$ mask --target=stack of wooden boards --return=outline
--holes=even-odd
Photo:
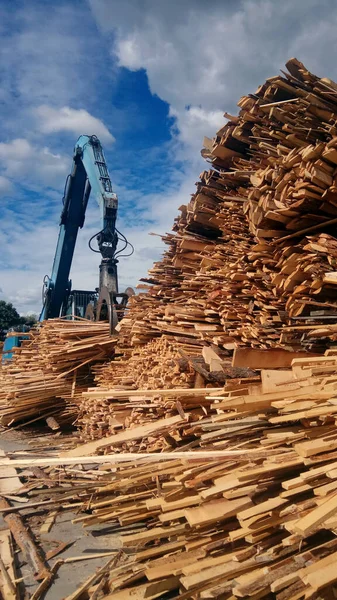
[[[204,389],[205,385],[216,388],[229,381],[231,386],[238,384],[243,380],[247,383],[261,380],[254,370],[242,366],[246,361],[245,351],[236,351],[233,364],[228,352],[222,351],[216,346],[212,347],[204,345],[200,340],[193,343],[175,341],[173,337],[164,335],[144,345],[136,347],[129,356],[95,367],[97,387],[84,392],[77,424],[83,439],[98,439],[116,432],[120,429],[142,424],[176,414],[178,405],[180,412],[186,405],[188,409],[196,404],[187,398],[195,393],[196,387]],[[150,404],[143,398],[140,390],[180,389],[185,397],[177,403],[166,399],[162,402],[154,398]],[[282,365],[290,366],[292,357],[308,356],[307,352],[293,353],[282,350],[271,351],[273,361],[276,353],[283,360]],[[163,439],[161,448],[168,448],[172,446],[168,439]],[[111,389],[115,390],[115,396],[111,394]]]
[[[80,461],[97,452],[109,453],[115,472],[110,483],[99,487],[90,499],[90,513],[78,518],[86,525],[113,523],[125,529],[121,544],[126,551],[133,547],[133,559],[129,566],[118,566],[105,585],[106,597],[122,600],[134,598],[258,598],[276,597],[282,600],[332,596],[337,574],[334,564],[337,554],[337,436],[336,432],[337,360],[334,348],[337,331],[336,273],[337,175],[337,84],[311,75],[295,58],[287,63],[289,73],[269,79],[255,94],[241,99],[239,116],[226,115],[229,120],[213,140],[206,140],[203,154],[215,168],[201,175],[196,192],[175,222],[174,233],[163,237],[169,247],[161,261],[155,264],[145,281],[148,293],[134,297],[127,318],[121,323],[118,347],[120,362],[97,371],[98,388],[85,392],[82,415],[100,410],[100,430],[97,436],[88,419],[83,427],[92,441],[67,453],[67,458]],[[228,375],[228,353],[243,346],[266,352],[264,359],[281,347],[290,352],[309,351],[326,354],[321,357],[294,358],[291,370],[262,369],[260,379],[255,373]],[[235,354],[232,367],[262,368],[254,363],[252,353],[239,365]],[[192,458],[189,452],[220,452],[212,458]],[[132,452],[136,459],[120,465],[116,457]],[[221,372],[228,381],[222,388],[221,379],[210,375]],[[207,351],[214,352],[213,361],[204,357]],[[148,452],[151,462],[139,457]]]
[[[11,464],[39,471],[21,491],[33,490],[37,511],[52,509],[36,501],[36,492],[64,510],[75,506],[80,512],[73,521],[94,528],[104,523],[110,532],[121,534],[122,551],[114,568],[109,564],[98,574],[92,573],[80,590],[111,600],[166,598],[200,599],[273,598],[284,600],[317,598],[332,599],[337,578],[336,562],[337,552],[337,353],[330,350],[325,356],[293,359],[291,369],[268,369],[260,371],[260,382],[227,385],[223,388],[134,390],[129,402],[141,398],[151,411],[153,402],[176,405],[176,414],[141,425],[134,425],[108,439],[97,440],[60,453],[59,457],[18,459]],[[125,401],[126,392],[114,390],[105,393],[105,397]],[[260,352],[251,350],[251,363],[263,360]],[[283,356],[267,352],[277,364]],[[170,442],[160,453],[162,436]],[[98,456],[93,453],[105,451],[109,446],[111,454]],[[58,567],[62,578],[62,553]],[[62,473],[61,488],[53,489],[60,479]],[[43,477],[39,468],[45,468]]]
[[[121,347],[126,353],[130,352],[130,337],[133,345],[143,344],[163,334],[214,343],[223,348],[241,345],[266,348],[283,345],[295,351],[304,345],[310,350],[323,352],[329,345],[329,326],[322,335],[313,337],[296,327],[304,323],[297,319],[309,319],[309,323],[329,325],[336,321],[337,247],[336,235],[337,219],[337,85],[329,80],[319,78],[311,74],[295,58],[287,63],[288,73],[271,78],[253,94],[241,98],[239,116],[224,115],[229,119],[213,140],[206,139],[203,154],[213,165],[213,169],[202,174],[190,202],[180,208],[181,212],[174,225],[175,233],[163,236],[168,248],[162,260],[155,264],[145,282],[149,289],[147,294],[132,298],[132,309],[121,329]],[[294,327],[284,332],[285,325]],[[337,335],[334,326],[330,333]]]
[[[70,321],[63,319],[54,319],[43,322],[31,331],[28,340],[24,340],[19,348],[15,348],[13,360],[2,364],[0,368],[0,423],[6,426],[46,419],[51,428],[56,428],[60,425],[73,423],[78,413],[78,405],[82,394],[93,381],[91,369],[92,365],[112,358],[116,339],[110,336],[108,323],[95,323],[85,320]]]
[[[122,356],[121,360],[99,370],[96,381],[99,386],[124,388],[194,386],[193,372],[203,377],[203,381],[219,384],[224,380],[205,378],[202,349],[215,348],[222,362],[233,349],[243,346],[262,349],[282,347],[290,351],[308,351],[322,353],[337,342],[337,312],[336,289],[337,239],[331,235],[337,226],[329,217],[334,215],[333,201],[337,202],[337,189],[333,183],[337,163],[333,163],[332,140],[337,140],[337,98],[333,84],[311,75],[295,58],[287,63],[290,73],[271,78],[252,95],[242,98],[239,103],[241,110],[237,117],[226,116],[230,119],[213,140],[207,140],[203,154],[216,168],[202,174],[196,192],[187,206],[183,206],[173,228],[176,233],[163,236],[168,248],[161,261],[155,264],[146,280],[147,293],[132,297],[128,316],[121,322],[117,353]],[[85,438],[95,440],[137,420],[142,409],[131,409],[130,404],[96,398],[94,402],[83,401],[79,423]],[[321,111],[324,103],[336,112]],[[324,178],[324,169],[332,173],[330,179]],[[323,199],[311,198],[320,193]],[[226,361],[219,368],[224,372]],[[143,414],[144,422],[150,417]]]
[[[152,402],[150,406],[139,398],[130,403],[127,390],[132,394],[132,390],[153,387],[187,388],[192,387],[195,380],[195,372],[174,346],[166,338],[162,337],[142,347],[137,348],[131,357],[118,360],[95,367],[96,377],[96,382],[99,386],[97,396],[89,399],[85,395],[80,405],[80,409],[77,424],[83,439],[100,439],[105,436],[137,423],[152,421],[168,414],[168,408],[164,409],[156,402]],[[115,386],[126,391],[126,398],[113,402],[100,394],[100,388],[111,388]]]
[[[319,597],[330,598],[337,575],[335,564],[337,553],[337,438],[335,421],[337,413],[337,355],[329,350],[324,357],[294,359],[291,370],[262,370],[260,387],[255,383],[232,390],[199,390],[171,391],[135,392],[135,399],[140,394],[151,403],[154,397],[182,401],[187,397],[193,407],[184,404],[185,414],[173,425],[167,418],[166,435],[181,440],[178,449],[185,448],[186,461],[180,457],[160,460],[152,455],[150,464],[140,460],[117,466],[117,471],[110,483],[99,487],[90,500],[90,514],[78,518],[87,526],[102,523],[116,523],[122,527],[122,549],[134,552],[132,562],[110,572],[107,595],[110,599],[147,598],[268,598],[272,592],[278,599]],[[148,433],[132,428],[125,432],[140,440],[150,452],[164,422],[157,421],[157,428]],[[213,461],[192,459],[186,448],[187,440],[190,448],[222,452]],[[106,440],[65,453],[67,457],[85,456],[106,445]],[[117,450],[121,442],[117,437],[113,450]]]

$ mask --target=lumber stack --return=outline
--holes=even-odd
[[[110,482],[99,487],[90,504],[90,513],[77,518],[87,527],[102,523],[120,525],[122,548],[132,554],[132,561],[110,572],[108,597],[116,599],[155,597],[212,598],[261,598],[273,596],[282,600],[295,597],[329,597],[337,575],[334,564],[337,554],[337,483],[337,449],[335,396],[337,389],[337,356],[330,353],[323,357],[295,359],[291,370],[267,370],[261,372],[260,391],[252,386],[231,391],[212,391],[202,404],[209,412],[195,420],[195,409],[185,410],[185,431],[194,441],[194,460],[186,453],[186,460],[176,459],[166,460],[136,461],[114,466],[117,470]],[[197,460],[197,448],[223,452],[221,459]],[[77,448],[75,454],[85,456],[90,449],[89,445]],[[172,432],[182,426],[174,425]]]
[[[83,392],[93,380],[91,369],[92,365],[112,358],[116,339],[109,336],[109,325],[105,323],[93,323],[85,320],[69,321],[62,319],[53,319],[44,322],[31,331],[28,340],[24,340],[21,347],[15,349],[13,360],[2,365],[0,372],[1,387],[0,396],[0,421],[2,425],[7,426],[44,419],[55,418],[51,423],[55,426],[73,423],[78,413],[78,406]]]
[[[82,501],[82,512],[73,520],[87,528],[105,524],[111,532],[119,532],[122,548],[117,564],[106,569],[101,596],[116,600],[136,598],[257,598],[330,598],[337,580],[335,564],[337,552],[337,436],[336,431],[337,353],[330,350],[322,357],[304,357],[293,359],[291,369],[260,369],[260,383],[228,384],[222,388],[114,390],[115,401],[142,399],[150,404],[156,398],[172,402],[175,398],[186,399],[183,413],[150,422],[142,426],[134,425],[114,435],[115,444],[108,439],[97,440],[60,453],[59,457],[23,461],[19,459],[16,464],[23,466],[35,464],[46,468],[45,489],[38,492],[61,506],[77,506]],[[63,496],[55,495],[50,483],[58,480],[60,467],[65,488]],[[164,432],[167,439],[176,438],[177,447],[155,448]],[[96,394],[111,398],[113,393],[97,389],[87,393],[90,399]],[[123,463],[119,460],[125,447],[133,452]],[[258,364],[260,351],[251,350],[251,358]],[[108,456],[93,456],[108,447],[112,449]],[[90,470],[80,470],[80,465],[90,461]],[[283,355],[275,353],[275,362],[284,360]],[[135,448],[124,444],[136,440]],[[33,476],[29,485],[36,491]],[[44,507],[37,502],[38,511]]]
[[[147,292],[131,298],[127,316],[120,325],[117,354],[121,357],[119,363],[101,369],[95,381],[101,387],[146,387],[160,387],[165,379],[165,387],[175,387],[175,376],[170,367],[171,355],[161,340],[167,340],[174,354],[189,361],[181,385],[194,386],[193,378],[186,374],[191,369],[209,382],[202,356],[203,348],[216,348],[222,360],[236,348],[249,347],[258,349],[285,348],[291,352],[307,351],[318,354],[336,345],[337,302],[335,296],[337,281],[337,240],[334,236],[334,204],[337,191],[334,187],[336,165],[333,161],[334,124],[337,119],[337,102],[333,84],[310,74],[295,58],[287,63],[289,73],[269,79],[253,96],[244,96],[239,103],[239,116],[224,115],[229,119],[213,140],[205,140],[204,156],[215,168],[202,173],[189,203],[181,207],[171,233],[162,236],[168,247],[161,261],[155,263],[143,283]],[[84,400],[79,423],[85,438],[95,439],[133,421],[135,410],[100,398],[91,404]],[[336,112],[325,113],[324,103]],[[95,424],[96,411],[100,418]],[[120,420],[122,410],[125,418]]]
[[[130,345],[142,345],[164,334],[217,344],[221,348],[243,346],[267,348],[285,345],[291,350],[300,350],[303,346],[310,350],[323,352],[329,345],[329,337],[309,339],[296,328],[303,318],[316,325],[334,323],[337,315],[335,296],[336,285],[337,165],[337,116],[336,83],[311,75],[300,62],[292,58],[287,64],[288,72],[270,79],[253,94],[239,99],[239,116],[225,115],[229,120],[217,133],[213,140],[205,139],[204,157],[213,164],[213,169],[202,174],[190,202],[180,208],[181,212],[174,225],[174,233],[163,236],[168,248],[161,261],[155,264],[144,281],[148,293],[132,298],[132,309],[121,329],[121,349],[128,356],[131,351]],[[284,326],[296,326],[283,337]]]
[[[239,116],[227,115],[228,121],[213,140],[206,140],[203,154],[214,168],[202,174],[193,195],[174,223],[173,232],[164,236],[168,249],[143,282],[148,292],[132,298],[127,316],[121,324],[114,363],[94,367],[97,386],[84,391],[78,420],[85,443],[35,463],[47,467],[48,484],[62,473],[63,483],[73,495],[56,499],[60,506],[81,508],[82,513],[73,520],[87,526],[102,524],[121,535],[122,549],[114,569],[110,563],[84,583],[77,595],[123,600],[135,598],[250,599],[292,600],[325,598],[331,600],[335,596],[337,544],[337,396],[336,238],[335,233],[337,85],[309,73],[295,58],[287,63],[288,73],[271,78],[254,93],[239,100]],[[55,502],[52,489],[43,492]],[[30,457],[22,466],[32,466]]]
[[[146,344],[134,348],[131,355],[94,367],[97,388],[90,388],[82,394],[83,398],[77,423],[80,435],[84,439],[98,439],[116,433],[120,430],[172,416],[177,413],[182,414],[185,409],[197,408],[196,414],[206,411],[206,400],[200,407],[200,398],[193,400],[196,388],[212,387],[216,389],[227,381],[227,385],[240,385],[242,381],[246,383],[259,382],[260,378],[258,373],[251,369],[237,365],[232,366],[229,353],[205,345],[199,340],[192,342],[187,338],[185,342],[181,339],[177,342],[173,336],[163,335]],[[174,448],[179,441],[163,437],[160,443],[155,443],[156,449]],[[147,390],[158,390],[150,402],[146,398]],[[287,365],[291,362],[291,356],[301,356],[287,352],[289,358]],[[145,396],[140,395],[138,390],[144,390]],[[167,392],[161,397],[160,389]],[[177,390],[174,395],[171,390]]]
[[[192,386],[195,379],[195,372],[174,347],[166,338],[162,337],[150,343],[143,347],[137,348],[130,358],[118,360],[93,368],[96,374],[96,382],[102,389],[110,389],[115,385],[118,389],[131,390],[155,387],[176,387],[187,388]],[[90,401],[84,396],[80,405],[80,412],[76,423],[82,438],[94,440],[139,423],[146,423],[171,413],[168,407],[162,407],[156,400],[148,406],[141,398],[130,404],[129,398],[114,401],[106,398],[94,397]]]
[[[120,528],[124,551],[133,551],[131,563],[112,570],[105,592],[112,599],[168,597],[196,598],[331,598],[337,575],[334,565],[337,554],[337,493],[336,378],[337,303],[335,298],[337,245],[335,231],[337,197],[335,153],[337,149],[337,84],[312,76],[296,59],[287,62],[288,73],[269,79],[255,94],[241,99],[239,116],[231,117],[213,140],[205,140],[204,155],[214,168],[202,174],[192,197],[175,222],[172,233],[163,237],[168,249],[143,281],[148,293],[132,298],[127,318],[121,323],[118,350],[121,356],[115,370],[106,365],[96,373],[99,387],[84,393],[83,415],[99,401],[112,419],[100,438],[87,429],[91,441],[66,454],[76,460],[97,453],[110,453],[113,472],[110,482],[99,487],[90,499],[90,513],[79,517],[85,526],[106,523]],[[276,362],[285,360],[283,351],[293,356],[292,370],[255,363],[253,352],[275,356],[280,349]],[[235,350],[231,368],[255,368],[260,374],[229,371],[229,353]],[[134,453],[135,459],[126,464],[117,461],[122,452]],[[198,458],[197,451],[221,452],[212,459]],[[152,458],[150,462],[138,457],[144,451]],[[213,362],[205,358],[206,352],[214,351]],[[300,356],[302,350],[322,356]],[[172,384],[179,368],[177,387]],[[247,351],[246,362],[238,359]],[[177,367],[179,356],[186,361]]]

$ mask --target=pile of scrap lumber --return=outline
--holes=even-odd
[[[195,380],[195,372],[165,337],[153,341],[143,347],[137,348],[131,358],[113,361],[95,367],[96,377],[96,383],[100,386],[98,392],[101,388],[110,389],[115,386],[124,390],[131,390],[153,387],[169,387],[190,388]],[[123,402],[120,398],[114,402],[99,393],[88,401],[87,396],[83,397],[77,422],[77,426],[83,439],[99,439],[117,431],[121,428],[126,428],[135,423],[152,421],[168,414],[168,409],[164,410],[156,401],[151,402],[151,407],[140,398],[130,403],[127,392]]]
[[[241,97],[239,116],[224,115],[229,119],[213,140],[206,139],[203,154],[212,164],[213,170],[202,173],[195,192],[187,206],[182,206],[174,227],[175,233],[163,237],[169,248],[161,261],[155,264],[145,282],[149,288],[148,293],[133,298],[131,311],[121,329],[121,348],[130,353],[130,335],[133,345],[145,343],[163,334],[214,343],[223,348],[241,345],[265,348],[283,345],[295,350],[305,346],[310,350],[323,352],[329,345],[330,334],[336,336],[336,326],[328,327],[336,321],[337,245],[335,235],[337,223],[337,85],[329,80],[319,78],[311,74],[295,58],[287,63],[288,73],[271,78],[252,95]],[[324,332],[313,336],[297,327],[304,324],[326,325]]]
[[[171,336],[162,336],[143,346],[136,347],[130,356],[95,367],[97,387],[84,391],[77,423],[82,439],[99,439],[117,432],[122,428],[132,427],[176,414],[177,410],[181,413],[187,407],[199,406],[200,398],[191,401],[189,398],[196,394],[196,388],[202,388],[204,396],[205,386],[217,388],[229,380],[232,387],[244,380],[246,384],[261,380],[254,370],[240,366],[242,362],[237,366],[240,356],[236,350],[233,367],[227,352],[202,345],[201,341],[194,344],[182,341],[178,343]],[[293,357],[299,357],[307,353],[292,353],[277,349],[268,359],[273,364],[275,353],[280,357],[284,355],[283,365],[289,366]],[[172,397],[172,389],[181,391],[176,401],[160,397],[160,389],[168,390],[168,394]],[[175,445],[174,439],[163,438],[160,444],[156,443],[156,448],[168,448]],[[146,399],[147,389],[157,391],[150,402]],[[140,390],[146,390],[144,399]],[[263,354],[264,366],[268,362]]]
[[[337,353],[330,350],[322,357],[297,358],[292,361],[292,368],[259,370],[261,382],[220,388],[136,390],[128,392],[130,402],[141,399],[151,408],[155,396],[164,407],[180,400],[184,408],[174,415],[141,425],[134,425],[113,436],[85,444],[46,458],[20,457],[8,465],[32,470],[32,478],[16,494],[29,496],[33,492],[33,502],[17,506],[14,511],[38,510],[51,511],[75,508],[81,512],[73,520],[87,528],[105,525],[109,531],[121,533],[121,552],[98,573],[93,572],[80,589],[89,596],[98,590],[96,597],[114,600],[165,598],[203,599],[220,598],[275,598],[282,600],[297,598],[332,598],[337,580],[337,437],[335,421],[337,414]],[[62,577],[62,555],[47,565],[50,570],[58,569],[58,576]],[[175,448],[155,446],[163,437],[177,441]],[[115,391],[105,394],[123,402],[127,394]],[[111,447],[110,455],[94,455]],[[252,357],[257,365],[258,351],[252,350]],[[45,579],[50,586],[53,577],[49,575]]]
[[[116,339],[110,336],[108,323],[95,323],[85,320],[70,321],[63,319],[51,319],[40,324],[29,333],[29,339],[22,341],[22,345],[14,350],[14,358],[0,366],[0,423],[5,426],[10,426],[45,419],[51,428],[57,428],[61,425],[72,424],[77,416],[82,393],[93,382],[92,365],[112,358]]]
[[[337,309],[336,290],[337,240],[333,235],[336,227],[334,201],[337,207],[337,163],[333,162],[332,142],[337,140],[337,98],[334,84],[311,75],[295,58],[286,63],[290,73],[271,78],[252,95],[240,99],[240,115],[229,119],[213,140],[206,140],[203,154],[215,168],[202,174],[195,193],[187,206],[182,206],[173,228],[175,233],[163,236],[168,248],[160,262],[155,263],[144,283],[148,293],[133,296],[127,317],[121,322],[117,353],[121,356],[120,362],[105,366],[97,372],[96,384],[104,388],[183,387],[203,384],[220,385],[226,378],[236,376],[227,370],[229,353],[242,346],[262,349],[284,348],[291,352],[307,351],[316,354],[335,346],[337,338]],[[152,415],[141,407],[97,397],[82,403],[79,424],[85,439],[97,439],[139,420],[140,412],[144,421],[162,415],[154,410]],[[215,363],[220,364],[217,378],[205,362],[203,354],[206,348],[216,352]],[[199,383],[195,384],[193,373],[199,375]],[[247,362],[243,367],[253,367]]]
[[[162,260],[156,263],[145,281],[148,293],[133,297],[126,318],[122,321],[114,363],[94,366],[97,387],[84,391],[78,421],[85,443],[43,458],[18,459],[12,466],[30,469],[30,479],[15,493],[42,498],[24,505],[40,510],[78,509],[74,521],[88,527],[105,524],[112,531],[121,533],[122,550],[67,599],[83,598],[117,600],[162,598],[223,599],[332,600],[337,592],[337,348],[337,302],[334,291],[337,281],[337,215],[337,84],[311,75],[295,58],[287,63],[288,73],[270,79],[253,94],[240,99],[240,115],[231,117],[213,140],[206,140],[203,154],[214,168],[202,174],[196,192],[175,221],[174,232],[163,237],[169,247]],[[41,582],[44,591],[57,569],[62,578],[62,554]],[[71,381],[72,368],[62,363],[66,352],[62,347],[60,371],[53,376]],[[77,370],[96,361],[85,343],[87,355],[77,362]],[[7,388],[6,407],[15,410]],[[22,386],[16,394],[25,403]],[[105,340],[110,351],[115,342]],[[0,508],[11,515],[14,508]]]
[[[255,94],[241,99],[239,116],[230,119],[213,140],[206,140],[203,154],[215,168],[201,175],[196,192],[175,222],[174,233],[163,237],[169,248],[144,281],[147,293],[132,298],[130,310],[121,325],[118,344],[119,362],[98,369],[96,377],[99,388],[86,391],[81,409],[82,419],[92,411],[83,428],[90,442],[67,453],[67,460],[88,460],[93,453],[111,453],[95,460],[111,460],[114,468],[110,484],[100,486],[90,498],[90,513],[78,518],[86,525],[114,523],[122,528],[122,547],[134,550],[131,564],[112,570],[104,588],[109,598],[262,598],[272,594],[281,600],[316,597],[330,598],[337,573],[335,569],[337,521],[337,437],[335,424],[337,381],[335,347],[337,330],[336,269],[337,180],[337,84],[311,75],[295,58],[287,63],[289,73],[269,79]],[[90,423],[98,405],[100,412],[100,430],[97,436]],[[293,359],[291,371],[282,368],[283,352]],[[232,371],[239,368],[262,369],[261,373]],[[300,354],[303,350],[317,354],[306,358]],[[235,349],[232,365],[228,355]],[[200,452],[216,453],[212,458]]]

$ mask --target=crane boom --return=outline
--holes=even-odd
[[[60,228],[51,276],[44,279],[45,289],[44,302],[39,321],[46,319],[60,316],[71,289],[71,284],[69,276],[79,228],[83,227],[86,210],[90,194],[94,195],[100,207],[101,223],[101,230],[96,237],[102,258],[100,268],[99,289],[114,295],[118,294],[117,265],[116,252],[118,241],[116,226],[118,203],[117,195],[112,191],[112,186],[101,143],[96,136],[81,135],[78,140],[74,150],[72,170],[68,178],[63,201],[64,205],[61,215]]]

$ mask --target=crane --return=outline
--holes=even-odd
[[[123,314],[129,297],[135,293],[130,287],[123,293],[119,293],[117,271],[118,257],[129,256],[133,253],[133,247],[116,227],[118,204],[117,195],[113,192],[112,185],[101,143],[95,135],[80,135],[74,149],[72,170],[66,181],[58,238],[51,275],[45,275],[43,283],[43,303],[39,321],[62,316],[74,317],[79,316],[94,320],[109,320],[111,334],[115,331],[119,316]],[[95,196],[100,209],[101,229],[89,241],[90,249],[101,254],[101,262],[99,268],[99,287],[92,291],[72,290],[69,276],[79,228],[83,228],[88,201],[91,194]],[[11,360],[13,356],[13,348],[21,345],[21,341],[27,338],[27,332],[13,328],[7,335],[3,348],[3,361]],[[92,241],[96,236],[98,251],[92,247]],[[127,254],[122,254],[129,245],[131,251]],[[119,240],[123,243],[123,247],[118,249]]]
[[[119,293],[118,288],[117,265],[119,256],[130,256],[133,252],[133,247],[116,227],[118,204],[117,194],[113,192],[112,185],[101,143],[95,135],[80,135],[74,149],[72,170],[66,181],[58,238],[51,275],[45,275],[43,283],[43,305],[39,321],[66,315],[87,317],[92,320],[108,319],[113,332],[118,320],[118,313],[123,312],[129,297],[134,293],[131,287],[123,293]],[[69,276],[77,238],[78,230],[83,227],[88,200],[91,194],[95,196],[100,209],[101,230],[88,241],[90,249],[101,254],[101,262],[99,268],[99,287],[94,291],[72,290]],[[97,237],[98,251],[92,247],[93,237]],[[128,254],[121,254],[129,246],[131,250]],[[118,241],[123,242],[123,247],[118,250]]]
[[[71,318],[78,316],[94,320],[109,320],[111,334],[115,331],[119,316],[123,314],[129,297],[134,294],[133,288],[127,288],[124,293],[119,293],[117,271],[118,258],[131,255],[134,251],[133,247],[116,227],[118,204],[117,195],[113,192],[112,185],[101,143],[95,135],[80,135],[74,149],[72,169],[66,181],[60,223],[60,227],[51,276],[45,275],[43,282],[43,303],[39,321],[64,316]],[[89,249],[101,254],[101,262],[99,268],[99,287],[93,291],[79,290],[72,290],[69,276],[79,228],[83,228],[88,201],[91,194],[95,196],[100,209],[101,229],[89,241]],[[21,345],[21,341],[27,338],[27,332],[13,328],[8,333],[3,346],[3,361],[11,360],[13,356],[13,348]],[[92,241],[96,237],[98,249],[92,248]],[[132,250],[127,254],[122,255],[128,246]],[[121,249],[117,249],[120,241],[124,244]]]

